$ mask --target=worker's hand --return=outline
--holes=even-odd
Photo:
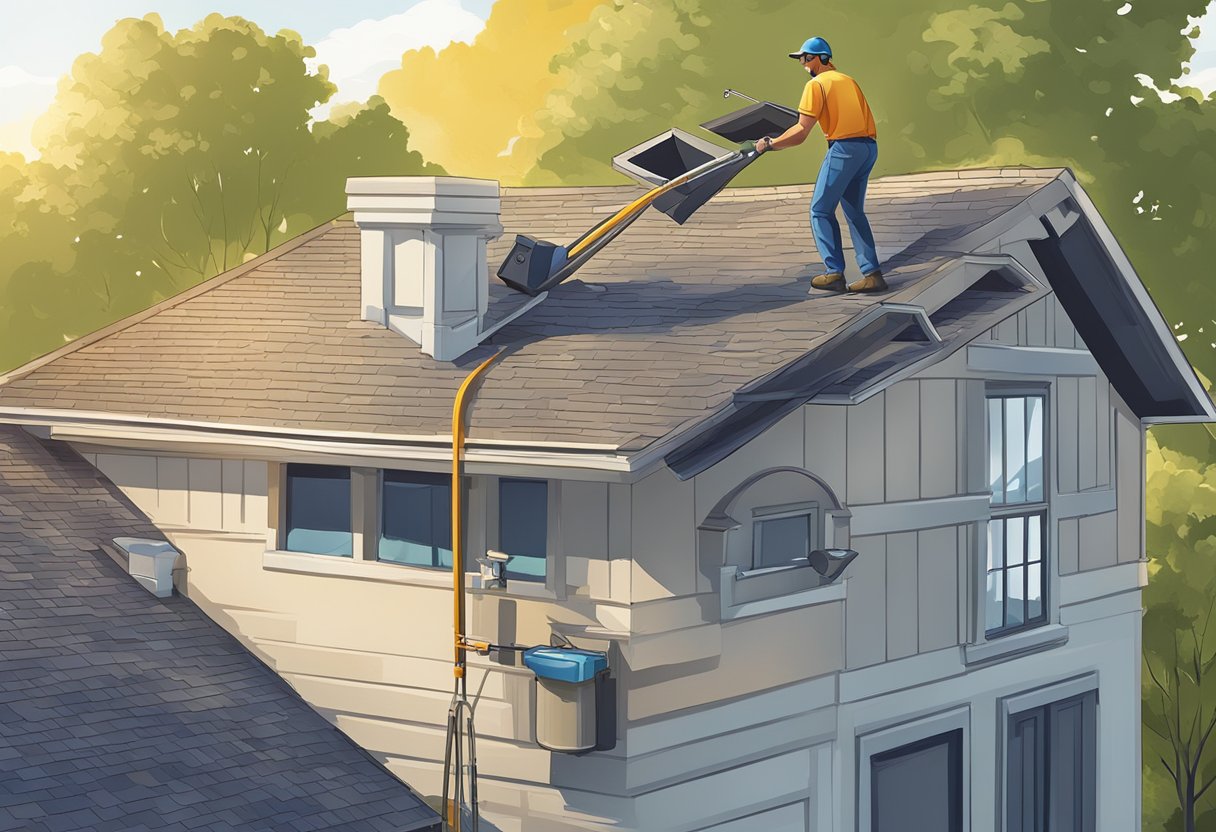
[[[767,149],[765,140],[763,138],[755,142],[755,149],[758,154],[764,153]]]

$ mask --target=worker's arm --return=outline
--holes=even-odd
[[[788,129],[780,136],[772,140],[771,145],[767,146],[763,140],[756,142],[757,152],[763,152],[767,149],[778,150],[799,145],[804,142],[817,122],[815,118],[800,112],[798,122]]]

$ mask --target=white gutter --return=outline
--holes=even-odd
[[[444,470],[451,462],[451,436],[386,436],[241,425],[215,424],[27,408],[0,408],[0,423],[45,429],[50,438],[72,442],[138,449],[300,461],[301,456],[332,462],[339,458],[354,464],[374,466],[377,462],[420,463],[427,469]],[[500,470],[522,468],[605,472],[614,480],[633,471],[629,457],[615,452],[614,446],[567,443],[528,443],[484,439],[467,441],[465,456],[470,473],[494,473]]]

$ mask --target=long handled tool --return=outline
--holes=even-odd
[[[681,224],[759,155],[746,144],[736,151],[706,142],[674,129],[616,157],[614,167],[654,187],[601,222],[566,247],[520,234],[496,274],[510,287],[534,297],[565,281],[652,206]],[[754,102],[745,108],[702,124],[703,129],[734,142],[751,143],[765,136],[777,137],[798,120],[797,111],[757,99],[729,88],[723,92],[724,99],[734,95]],[[623,168],[616,165],[620,159],[627,158]]]
[[[652,205],[666,195],[696,180],[756,156],[755,151],[740,150],[709,161],[647,192],[586,232],[567,247],[519,235],[513,248],[498,270],[498,275],[506,284],[519,291],[535,296],[563,282],[627,228]]]

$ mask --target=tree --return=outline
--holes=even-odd
[[[544,108],[547,94],[564,78],[564,69],[550,67],[551,58],[569,42],[571,29],[585,23],[601,0],[496,0],[484,29],[471,44],[455,42],[437,53],[429,48],[403,53],[401,66],[382,77],[378,90],[396,117],[411,126],[414,144],[423,154],[460,175],[495,178],[516,185],[536,159],[532,151],[523,148],[544,138],[535,118]]]
[[[1163,447],[1150,435],[1147,464],[1147,530],[1151,577],[1145,594],[1143,704],[1145,762],[1166,772],[1178,806],[1174,815],[1186,832],[1194,832],[1201,806],[1214,807],[1209,791],[1216,782],[1216,618],[1216,467]]]
[[[408,131],[377,98],[361,108],[343,108],[328,121],[311,124],[309,111],[335,93],[324,67],[310,73],[304,62],[315,54],[293,31],[269,35],[249,20],[212,14],[189,29],[168,33],[157,16],[122,20],[104,35],[101,51],[80,56],[35,130],[41,159],[22,168],[23,186],[13,202],[16,224],[0,241],[1,324],[11,336],[0,349],[0,366],[13,365],[250,259],[344,210],[344,179],[350,175],[440,173],[408,147]],[[0,189],[5,187],[7,168],[0,166]]]

